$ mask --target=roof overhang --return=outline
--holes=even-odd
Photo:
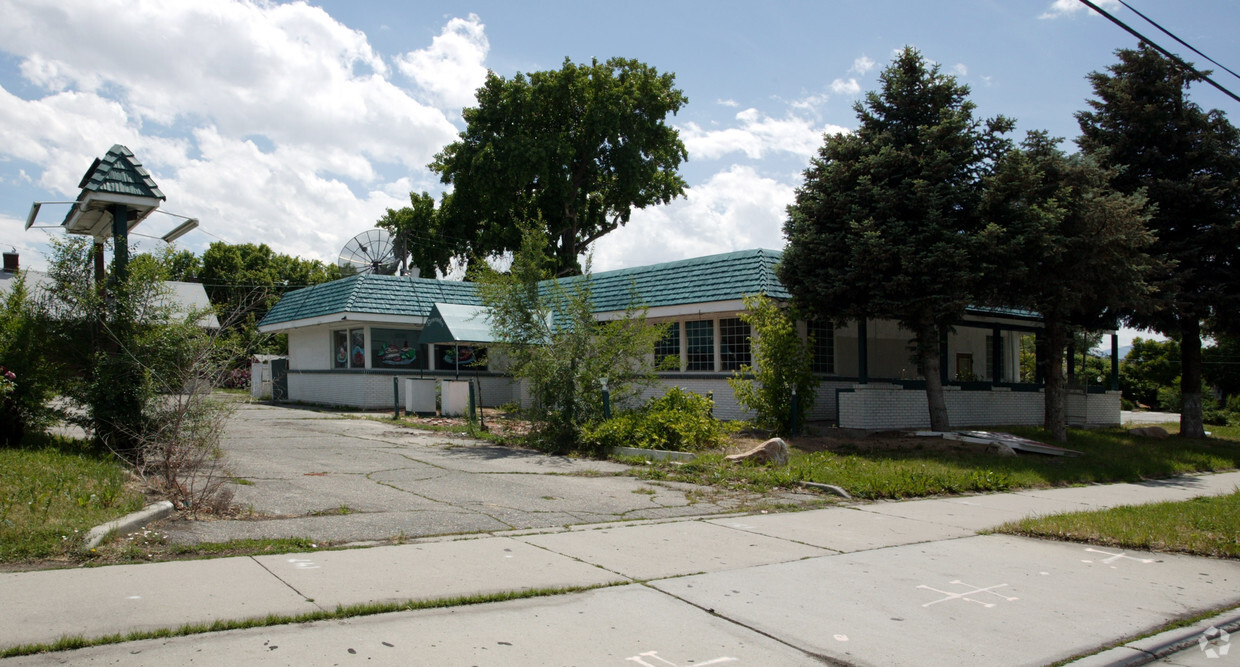
[[[338,312],[320,316],[283,321],[259,326],[259,331],[263,333],[280,333],[294,329],[326,325],[374,324],[398,324],[406,326],[423,326],[427,318],[419,316],[374,314],[362,312]]]
[[[434,303],[418,340],[419,344],[452,343],[475,343],[482,344],[495,342],[489,322],[489,309],[485,307],[440,303]]]
[[[130,215],[127,221],[127,231],[133,228],[158,208],[161,200],[156,198],[117,193],[85,191],[80,199],[73,204],[62,225],[68,233],[89,236],[101,241],[112,236],[113,211],[116,206],[125,206]]]

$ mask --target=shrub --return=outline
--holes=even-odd
[[[800,425],[794,423],[794,400],[800,405],[813,405],[817,384],[812,372],[812,353],[810,345],[799,337],[795,322],[795,317],[772,300],[763,296],[745,295],[744,302],[746,310],[739,317],[753,328],[752,365],[744,365],[728,381],[739,404],[755,413],[754,424],[760,428],[768,429],[779,435],[795,435]],[[803,413],[798,421],[805,420]]]
[[[221,386],[228,389],[246,389],[250,388],[251,372],[249,368],[234,368],[222,377]]]
[[[721,445],[729,430],[728,425],[713,418],[713,400],[707,397],[672,386],[662,397],[654,398],[644,407],[589,426],[583,432],[583,443],[601,451],[617,446],[684,451],[701,450]]]

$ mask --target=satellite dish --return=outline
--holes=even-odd
[[[338,266],[347,274],[354,272],[384,275],[392,275],[396,273],[399,263],[391,237],[387,231],[378,228],[365,231],[348,241],[339,255]]]

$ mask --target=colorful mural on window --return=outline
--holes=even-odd
[[[486,348],[463,345],[435,345],[436,368],[446,370],[468,370],[483,371],[487,370],[486,357]]]
[[[365,368],[365,340],[364,329],[359,328],[349,330],[350,348],[350,366],[353,368]]]
[[[333,354],[333,368],[340,369],[348,368],[349,364],[348,343],[348,336],[347,331],[342,330],[332,332],[333,344],[332,343]]]
[[[371,368],[427,369],[427,358],[425,347],[416,343],[419,332],[413,329],[389,329],[371,328],[372,356]]]

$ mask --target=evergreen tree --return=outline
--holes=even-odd
[[[1119,62],[1108,68],[1109,73],[1094,72],[1089,76],[1096,97],[1088,102],[1092,110],[1076,114],[1083,134],[1078,140],[1081,149],[1118,171],[1114,186],[1125,192],[1144,192],[1153,206],[1149,225],[1157,237],[1156,252],[1164,267],[1156,282],[1162,300],[1155,306],[1132,311],[1128,321],[1140,328],[1151,328],[1180,341],[1182,410],[1180,436],[1204,438],[1202,415],[1202,322],[1208,318],[1218,323],[1222,331],[1240,331],[1240,179],[1240,135],[1219,110],[1204,111],[1186,97],[1194,75],[1146,45],[1138,49],[1117,51]]]
[[[1143,195],[1118,193],[1109,186],[1115,171],[1101,168],[1093,159],[1079,155],[1067,156],[1047,134],[1033,131],[1018,149],[1005,154],[987,185],[984,211],[991,224],[985,235],[991,244],[986,257],[990,269],[983,300],[997,305],[1026,307],[1042,314],[1044,326],[1045,427],[1056,441],[1066,441],[1064,352],[1075,330],[1114,327],[1121,309],[1137,307],[1147,299],[1151,290],[1146,279],[1154,265],[1147,252],[1153,238],[1144,225],[1148,218]]]
[[[1002,117],[982,121],[974,117],[968,89],[908,47],[881,73],[881,91],[867,93],[864,103],[854,105],[861,124],[855,133],[829,136],[806,173],[784,227],[788,245],[777,271],[801,310],[826,322],[871,318],[894,319],[913,334],[913,355],[925,380],[932,429],[947,430],[949,426],[940,373],[940,340],[975,298],[982,275],[978,269],[979,234],[986,226],[979,212],[984,179],[1009,143],[1001,137],[1013,127],[1011,121]]]

